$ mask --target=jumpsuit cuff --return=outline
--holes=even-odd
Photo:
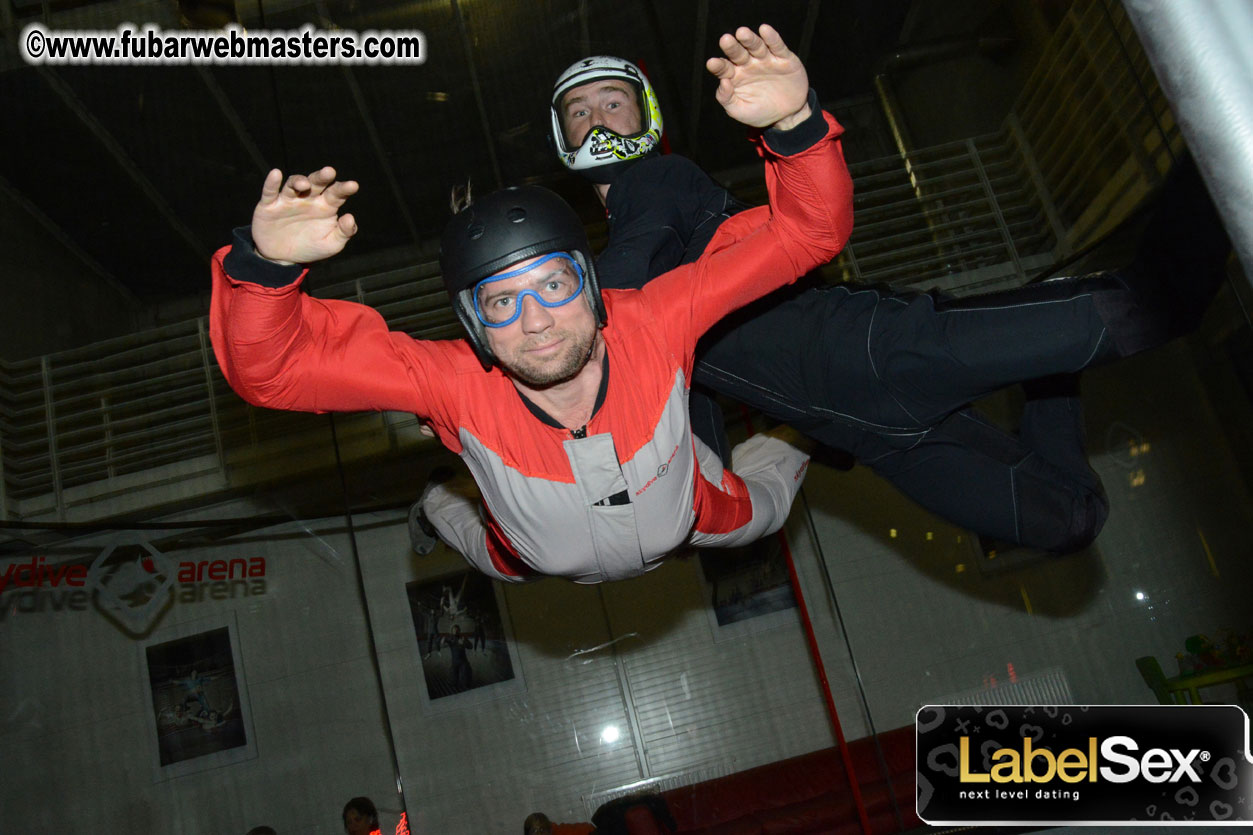
[[[292,284],[307,270],[304,265],[281,265],[263,258],[256,253],[249,226],[241,226],[233,230],[232,247],[223,260],[223,269],[233,280],[247,282],[270,288],[281,288]]]
[[[828,132],[828,125],[823,115],[816,92],[811,88],[808,95],[808,104],[812,113],[804,122],[789,130],[770,128],[763,132],[763,138],[767,147],[777,156],[790,156],[801,152],[817,144],[825,138]]]

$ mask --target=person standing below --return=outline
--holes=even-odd
[[[439,623],[439,612],[435,608],[419,603],[425,645],[423,657],[426,658],[439,649],[440,636]]]
[[[376,807],[368,797],[360,796],[350,799],[345,805],[342,812],[343,825],[346,835],[378,835],[380,828],[378,814]]]
[[[474,624],[473,639],[473,648],[480,651],[486,652],[487,646],[485,626],[485,616],[481,613],[476,613],[472,615],[472,620]]]
[[[529,815],[524,822],[524,835],[592,835],[597,831],[591,823],[553,823],[544,813],[536,812]]]
[[[473,675],[467,652],[469,640],[461,634],[460,626],[453,625],[450,637],[444,639],[450,650],[450,673],[451,685],[454,692],[460,692],[471,689],[473,685]]]

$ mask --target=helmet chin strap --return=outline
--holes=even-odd
[[[581,364],[580,369],[588,364],[593,356],[601,328],[603,328],[603,323],[597,322],[593,337],[589,344],[589,347]],[[587,294],[582,293],[583,299],[587,304],[594,320],[596,319],[596,315],[595,308]]]
[[[581,368],[585,366],[590,362],[595,350],[596,343],[599,337],[599,332],[600,328],[598,327],[595,332],[586,355],[580,367]]]

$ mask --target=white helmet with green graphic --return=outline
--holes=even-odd
[[[620,168],[622,163],[639,159],[658,148],[663,130],[662,116],[655,92],[649,80],[633,62],[611,56],[590,56],[574,63],[561,74],[555,83],[550,107],[552,138],[560,159],[567,168],[580,172],[597,182],[607,182],[612,179],[613,168]],[[565,136],[563,117],[563,99],[570,90],[592,82],[611,79],[625,81],[638,94],[641,119],[640,130],[629,135],[621,135],[603,126],[594,126],[577,146],[572,146]]]

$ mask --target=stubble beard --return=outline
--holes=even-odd
[[[536,387],[555,385],[572,379],[587,363],[598,331],[593,328],[585,333],[562,331],[556,336],[566,338],[566,344],[559,355],[545,360],[537,360],[526,356],[526,350],[534,346],[530,344],[520,346],[508,360],[502,360],[502,364],[511,376],[528,385]],[[549,337],[538,344],[547,344],[555,340]]]

